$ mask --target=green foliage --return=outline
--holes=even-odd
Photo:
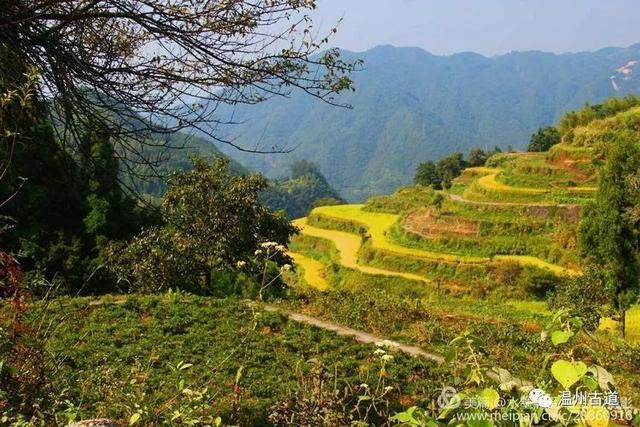
[[[442,182],[442,187],[447,189],[451,187],[453,179],[454,179],[460,175],[462,171],[467,165],[463,158],[463,154],[459,152],[455,152],[439,160],[436,164],[436,170]]]
[[[256,250],[261,242],[274,242],[286,246],[295,229],[284,216],[272,212],[260,204],[259,194],[267,185],[266,179],[258,175],[230,175],[228,159],[219,158],[210,164],[200,159],[194,159],[193,170],[186,172],[175,172],[168,181],[168,188],[162,200],[162,211],[165,222],[162,226],[149,228],[126,244],[115,246],[110,249],[110,258],[113,270],[123,279],[127,280],[134,289],[147,292],[156,292],[171,288],[188,289],[195,292],[211,292],[211,274],[213,270],[234,270],[239,263],[251,264]],[[280,265],[288,262],[288,258],[283,255],[272,260]]]
[[[373,197],[368,200],[365,209],[373,212],[398,213],[433,204],[437,193],[432,188],[424,187],[403,187],[396,190],[394,194]]]
[[[527,152],[542,152],[547,151],[554,145],[558,144],[561,139],[561,133],[554,127],[550,126],[548,127],[540,128],[536,133],[531,136],[530,142],[527,148]]]
[[[584,126],[597,119],[603,119],[634,107],[640,106],[640,97],[630,95],[624,98],[618,98],[614,97],[608,99],[603,103],[592,105],[586,103],[582,110],[569,112],[564,115],[560,120],[558,126],[561,134],[566,135],[570,133],[572,129],[580,126]]]
[[[85,188],[80,169],[73,159],[55,139],[53,130],[46,118],[45,104],[33,97],[33,79],[37,79],[37,75],[29,72],[28,68],[4,46],[0,46],[0,93],[2,97],[0,108],[0,163],[6,168],[0,188],[0,200],[7,203],[3,206],[3,214],[12,218],[10,230],[2,236],[4,249],[20,254],[20,261],[28,272],[37,271],[49,279],[57,275],[67,280],[69,288],[78,289],[87,275],[83,220],[86,210],[83,200]]]
[[[430,186],[435,189],[442,189],[442,180],[439,174],[433,161],[427,161],[418,165],[416,169],[416,173],[414,179],[414,183],[417,185]]]
[[[572,278],[556,288],[550,300],[550,307],[554,309],[563,309],[568,310],[569,314],[582,320],[585,328],[590,331],[596,330],[600,324],[600,320],[607,312],[606,307],[611,303],[612,299],[607,283],[607,278],[605,272],[601,269],[594,266],[588,266],[580,276]]]
[[[7,201],[2,213],[10,218],[10,227],[2,236],[3,248],[18,254],[30,283],[53,283],[59,292],[78,292],[97,293],[115,290],[114,284],[103,268],[103,250],[108,240],[127,238],[139,230],[142,224],[153,222],[153,214],[138,209],[135,202],[122,191],[118,179],[118,162],[108,135],[103,131],[89,124],[79,139],[79,153],[70,153],[65,146],[68,141],[59,141],[48,119],[47,103],[35,97],[34,89],[37,73],[30,71],[14,53],[0,46],[0,135],[0,162],[3,168],[0,200]]]
[[[36,305],[30,312],[29,323],[37,324],[44,318],[56,325],[46,339],[46,357],[56,366],[47,375],[48,394],[53,399],[39,409],[43,425],[65,425],[69,422],[101,415],[125,423],[134,417],[139,419],[136,425],[215,425],[215,418],[221,417],[224,425],[269,425],[269,415],[286,412],[283,403],[294,401],[301,405],[305,395],[330,397],[335,390],[354,390],[350,409],[358,405],[358,396],[374,394],[382,363],[371,346],[359,344],[330,332],[289,321],[284,314],[266,312],[261,306],[230,298],[223,299],[203,298],[181,293],[169,293],[161,296],[131,295],[124,299],[110,300],[105,298],[97,304],[84,299],[61,299],[49,306]],[[435,389],[443,372],[432,362],[397,354],[392,362],[385,365],[385,384],[379,388],[382,393],[387,384],[397,385],[406,396],[418,395],[425,389]],[[304,384],[310,385],[319,375],[324,375],[327,392],[315,394],[311,389],[298,389]],[[390,409],[400,410],[399,393],[386,391]],[[357,386],[368,383],[373,390],[365,392]],[[312,407],[322,407],[323,402],[305,402]],[[0,409],[0,414],[6,414],[7,407]],[[317,373],[320,365],[327,368]]]
[[[290,177],[283,180],[275,180],[270,182],[268,187],[261,193],[261,199],[265,205],[275,210],[284,210],[291,219],[306,216],[312,207],[334,204],[340,204],[344,203],[339,194],[330,185],[320,171],[318,166],[308,161],[294,161],[291,166]]]
[[[453,153],[441,159],[437,162],[429,161],[421,163],[417,166],[414,181],[416,185],[430,186],[434,189],[439,190],[444,188],[449,189],[452,184],[454,179],[458,177],[466,167],[474,167],[484,165],[488,158],[495,153],[500,151],[497,147],[493,153],[488,153],[479,148],[473,148],[469,153],[467,161],[463,159],[463,154],[459,152]]]
[[[587,259],[605,269],[608,278],[607,286],[612,293],[614,306],[624,314],[625,310],[638,299],[640,292],[639,276],[640,272],[640,259],[638,249],[640,245],[640,225],[630,213],[640,205],[640,193],[630,184],[640,169],[640,139],[636,132],[626,132],[621,134],[609,146],[606,163],[600,172],[598,191],[594,202],[585,208],[579,231],[581,250]]]
[[[492,155],[492,153],[488,153],[481,149],[476,147],[471,149],[467,157],[467,161],[468,165],[472,167],[483,166],[488,158]]]
[[[423,408],[414,406],[394,416],[393,420],[403,426],[422,426],[435,427],[443,425],[459,425],[462,420],[469,426],[509,426],[513,425],[530,426],[543,424],[556,425],[584,425],[593,427],[608,426],[613,419],[627,423],[634,420],[637,412],[624,397],[620,397],[613,376],[602,366],[573,359],[579,343],[569,343],[581,328],[580,322],[566,316],[564,312],[559,312],[541,336],[544,342],[550,336],[556,350],[544,357],[541,373],[535,383],[517,377],[503,367],[493,366],[484,358],[480,347],[483,342],[480,338],[468,333],[462,334],[451,341],[450,345],[454,351],[450,364],[457,381],[443,390],[437,401],[437,406]],[[600,396],[599,400],[574,401],[573,396],[579,392]],[[605,395],[614,396],[617,402],[607,402]]]

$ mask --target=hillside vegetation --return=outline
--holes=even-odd
[[[574,126],[565,126],[562,141],[547,152],[531,153],[496,153],[486,162],[486,166],[466,168],[454,181],[450,190],[438,191],[422,186],[401,188],[391,195],[371,198],[365,205],[326,206],[314,209],[306,220],[297,223],[301,228],[301,236],[294,239],[294,249],[326,264],[323,278],[340,289],[364,287],[347,284],[354,273],[345,273],[343,269],[356,271],[360,282],[381,282],[376,277],[395,277],[416,283],[399,292],[424,298],[434,291],[491,301],[505,313],[513,312],[514,306],[533,315],[549,316],[545,303],[577,276],[581,276],[586,262],[579,250],[578,229],[583,207],[590,204],[598,190],[598,177],[601,166],[606,160],[607,146],[615,143],[612,136],[639,131],[637,125],[640,112],[634,100],[625,106],[575,121]],[[640,326],[636,318],[637,308],[627,313],[628,341],[638,342]],[[600,334],[615,334],[620,325],[610,319],[602,319]],[[336,272],[336,262],[343,267]]]
[[[619,420],[624,426],[640,424],[640,410],[633,405],[640,397],[640,144],[638,99],[612,100],[567,114],[555,128],[540,129],[532,138],[528,152],[474,149],[419,164],[413,185],[359,204],[344,204],[313,162],[295,162],[288,177],[271,182],[258,173],[248,173],[213,150],[185,161],[176,158],[166,181],[149,182],[146,191],[156,194],[148,207],[130,193],[121,173],[122,143],[164,154],[147,132],[136,139],[117,139],[108,128],[88,119],[75,140],[56,138],[41,99],[30,97],[37,74],[8,74],[26,83],[4,93],[0,107],[0,126],[21,132],[0,132],[2,156],[0,204],[10,207],[0,218],[0,235],[5,246],[0,251],[0,425],[22,426],[65,425],[87,417],[111,419],[74,425],[216,426],[233,425],[484,427],[510,426],[515,415],[522,425],[605,427]],[[595,401],[562,403],[561,396],[588,391],[607,399],[605,404]],[[327,75],[330,92],[350,88],[350,80],[339,73]],[[343,70],[351,69],[330,52],[325,60]],[[154,164],[142,161],[133,172],[153,172]],[[181,152],[189,156],[207,148],[195,144]],[[173,135],[174,146],[186,142],[183,135]],[[0,60],[0,75],[9,62]]]
[[[311,102],[295,92],[288,100],[275,99],[255,108],[232,107],[219,113],[245,123],[228,130],[243,147],[254,147],[258,140],[263,147],[297,148],[290,153],[273,156],[245,154],[228,148],[225,152],[249,167],[276,178],[293,160],[304,159],[316,162],[329,181],[347,200],[360,202],[373,195],[389,193],[398,187],[410,183],[418,162],[438,159],[454,151],[468,152],[473,147],[490,148],[498,144],[504,151],[509,146],[525,150],[529,137],[537,128],[554,123],[567,111],[581,108],[587,102],[598,103],[612,96],[623,96],[640,91],[638,67],[625,77],[615,71],[629,62],[640,58],[640,44],[624,49],[605,49],[597,52],[557,55],[540,52],[516,52],[489,58],[471,52],[449,56],[437,56],[416,48],[401,48],[382,46],[360,53],[343,52],[346,58],[358,58],[364,60],[364,69],[352,75],[357,91],[338,98],[353,106],[352,110],[334,108]],[[611,76],[619,87],[614,88]]]

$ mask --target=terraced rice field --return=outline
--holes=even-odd
[[[515,187],[509,186],[496,180],[497,177],[500,172],[496,173],[492,173],[484,176],[478,179],[477,183],[483,187],[491,190],[496,191],[511,193],[534,194],[544,194],[549,193],[549,190],[543,189],[520,187]]]
[[[390,241],[386,234],[388,229],[399,220],[399,215],[364,211],[364,205],[350,205],[328,206],[314,209],[312,214],[354,222],[366,227],[371,236],[373,248],[380,250],[391,252],[395,254],[406,255],[414,257],[453,263],[476,264],[485,264],[491,262],[492,258],[484,257],[477,257],[434,252],[401,246]],[[531,266],[548,269],[557,274],[573,275],[577,272],[532,256],[514,255],[496,255],[492,260],[499,261],[510,261],[519,263],[524,266]]]
[[[492,257],[471,256],[461,254],[437,252],[400,245],[391,240],[387,231],[399,221],[400,215],[396,214],[366,211],[363,204],[352,205],[327,206],[314,209],[310,216],[325,220],[336,219],[336,225],[347,223],[366,229],[372,246],[376,250],[403,256],[452,264],[479,265],[500,262],[515,262],[523,266],[531,266],[549,270],[558,275],[577,275],[578,271],[545,261],[534,256],[522,255],[496,255]],[[587,197],[596,191],[596,187],[578,186],[555,188],[538,188],[509,185],[496,178],[506,170],[498,167],[476,167],[466,169],[458,184],[461,193],[480,191],[482,202],[475,202],[460,195],[451,195],[451,200],[455,203],[475,203],[492,207],[509,206],[554,206],[555,196],[562,194],[581,194]],[[372,275],[400,277],[430,284],[429,280],[419,275],[367,266],[359,263],[359,253],[363,238],[354,232],[340,231],[308,225],[306,217],[294,222],[301,228],[302,234],[331,241],[339,252],[339,262],[345,267]],[[305,281],[318,289],[325,289],[328,285],[323,275],[323,267],[322,263],[299,254],[293,254],[294,260],[303,268]],[[627,326],[628,330],[627,337],[630,342],[640,342],[640,307],[635,307],[628,312]],[[523,309],[529,312],[548,313],[545,301],[513,301],[506,303],[516,309]],[[604,319],[601,328],[618,333],[619,325],[610,319]],[[529,157],[523,156],[525,168],[543,168],[539,165],[527,164]],[[544,159],[531,155],[531,162],[538,161],[544,163]],[[534,179],[520,182],[538,182]],[[545,179],[541,174],[541,183]]]
[[[323,273],[325,266],[318,261],[298,253],[289,252],[288,254],[293,260],[297,266],[302,268],[304,272],[303,277],[306,283],[318,290],[322,291],[327,289],[329,285],[325,278]]]
[[[358,255],[361,243],[360,237],[354,234],[340,231],[322,229],[311,226],[307,224],[306,218],[294,221],[294,224],[300,228],[302,233],[310,236],[329,240],[334,243],[339,253],[340,258],[340,262],[343,266],[360,271],[366,274],[393,277],[399,277],[420,282],[431,283],[428,279],[418,275],[409,273],[393,271],[362,265],[358,261]],[[312,282],[307,282],[313,286]]]
[[[497,180],[497,177],[504,171],[499,168],[491,168],[481,167],[479,168],[469,168],[470,173],[485,175],[476,180],[478,185],[488,190],[505,193],[530,195],[551,194],[554,190],[550,188],[546,189],[541,188],[519,187],[511,186]],[[584,186],[580,187],[576,186],[571,186],[558,189],[573,193],[595,193],[598,187],[592,187]]]

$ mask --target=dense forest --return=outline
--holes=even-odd
[[[269,186],[262,194],[262,199],[265,204],[273,209],[286,211],[290,218],[298,218],[304,216],[313,208],[318,206],[345,203],[337,192],[327,181],[320,171],[318,166],[307,161],[295,161],[290,167],[290,175],[285,179],[272,181]]]

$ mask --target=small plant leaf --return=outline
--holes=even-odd
[[[558,360],[551,365],[551,372],[555,379],[567,390],[569,390],[571,386],[578,382],[587,372],[587,366],[582,362],[571,362],[563,360]]]
[[[569,341],[570,338],[574,335],[572,331],[565,331],[559,330],[557,331],[553,331],[551,334],[551,340],[554,346],[559,346],[557,345],[563,344]]]
[[[598,384],[601,390],[607,391],[612,389],[612,386],[615,386],[614,378],[607,370],[602,367],[597,365],[594,365],[589,368],[589,372],[593,375],[594,379]]]
[[[491,388],[488,388],[481,391],[478,395],[483,405],[487,407],[489,410],[493,410],[498,407],[500,397],[499,393],[495,390]]]
[[[136,412],[137,413],[132,414],[129,420],[129,426],[137,424],[141,417],[141,414]]]

